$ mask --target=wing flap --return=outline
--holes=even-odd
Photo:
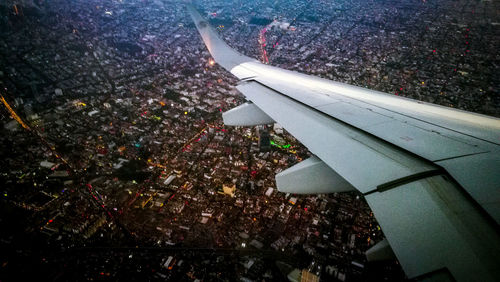
[[[444,268],[448,269],[455,278],[465,281],[498,281],[500,274],[497,264],[500,259],[500,243],[498,234],[494,227],[484,215],[474,206],[454,183],[447,180],[440,175],[412,182],[384,192],[377,192],[370,194],[365,197],[391,246],[409,278],[414,278],[425,273],[429,273]]]
[[[488,153],[487,154],[473,155],[439,161],[435,163],[446,169],[467,191],[492,217],[500,225],[500,155]]]

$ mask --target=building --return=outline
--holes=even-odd
[[[319,282],[319,277],[316,275],[310,272],[306,269],[303,269],[301,272],[299,269],[295,269],[287,275],[287,278],[292,282]]]
[[[234,196],[236,189],[236,185],[234,184],[223,184],[223,190],[224,194],[230,195],[231,197],[235,197]]]
[[[259,131],[259,148],[261,152],[264,151],[268,151],[271,149],[270,136],[270,135],[267,129],[263,129],[262,131]]]

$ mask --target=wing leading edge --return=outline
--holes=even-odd
[[[381,226],[395,254],[409,278],[425,275],[450,275],[457,280],[475,280],[494,281],[500,279],[500,271],[496,268],[500,252],[500,237],[497,230],[500,219],[500,120],[489,117],[433,105],[314,77],[261,64],[255,60],[239,54],[224,43],[193,7],[187,7],[206,45],[216,62],[242,80],[236,88],[252,103],[232,110],[224,118],[226,123],[238,125],[251,125],[273,121],[279,123],[310,150],[315,156],[306,163],[296,165],[277,176],[278,190],[299,193],[320,193],[349,190],[353,187],[363,193]],[[247,117],[250,110],[258,113],[256,118]],[[303,189],[290,183],[304,185]],[[471,167],[468,162],[478,164]]]

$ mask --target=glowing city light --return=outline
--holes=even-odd
[[[28,130],[30,130],[29,126],[23,122],[23,121],[11,107],[2,95],[0,95],[0,98],[4,105],[7,109],[13,118],[24,128]]]

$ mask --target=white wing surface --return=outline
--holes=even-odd
[[[313,157],[277,175],[277,186],[280,191],[305,194],[349,191],[355,189],[363,193],[382,228],[391,247],[409,278],[418,277],[440,279],[446,278],[467,281],[500,281],[500,237],[499,233],[500,213],[500,119],[426,103],[311,76],[262,64],[254,59],[242,55],[228,46],[192,6],[187,7],[204,42],[216,62],[241,80],[237,87],[249,102],[222,115],[226,124],[239,126],[278,122],[313,153]],[[369,258],[385,257],[388,245],[384,241],[370,252]]]

